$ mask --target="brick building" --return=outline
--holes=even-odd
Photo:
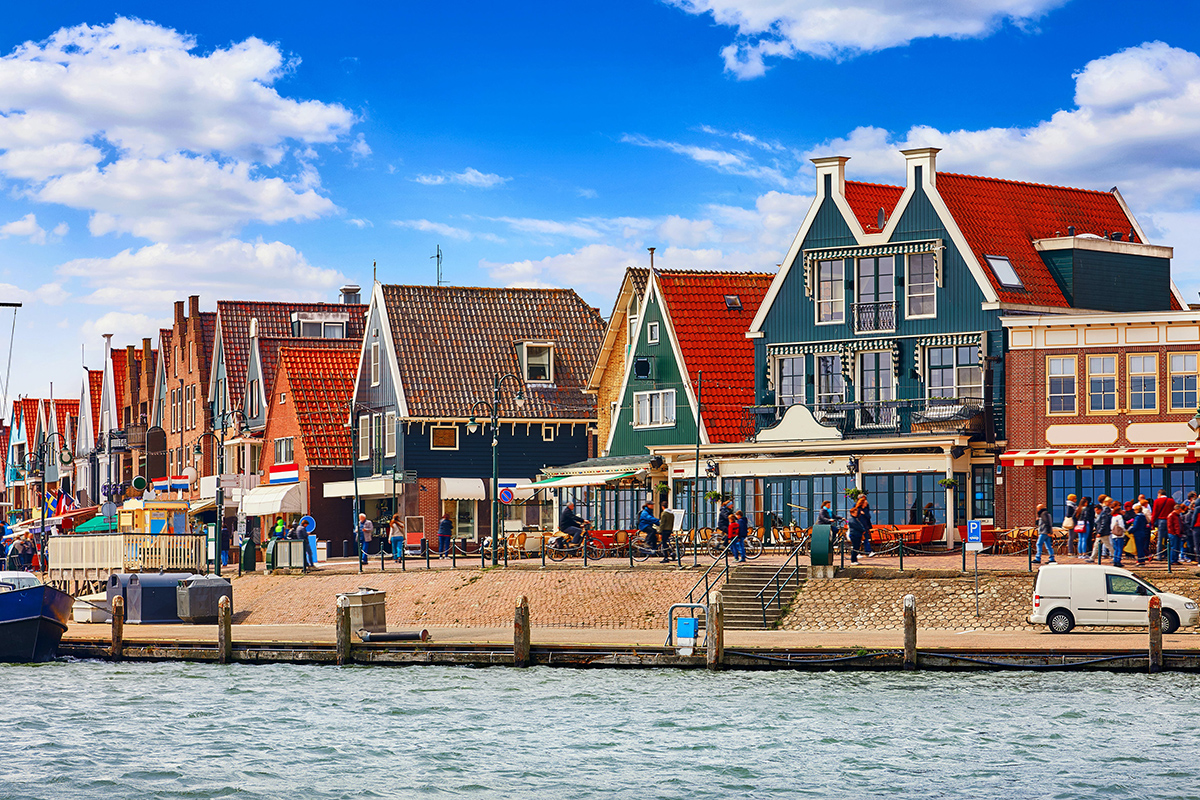
[[[1143,494],[1152,499],[1164,487],[1178,500],[1199,488],[1196,464],[1196,434],[1188,424],[1197,416],[1200,375],[1200,311],[1185,311],[1008,317],[1002,321],[1008,334],[1008,440],[996,481],[997,526],[1032,525],[1035,504],[1046,501],[1057,519],[1062,516],[1067,493],[1095,498],[1102,493],[1126,501]]]
[[[628,267],[609,318],[597,361],[591,372],[585,391],[596,396],[597,423],[595,440],[599,451],[589,455],[606,456],[613,419],[619,411],[621,389],[624,384],[631,344],[636,337],[650,272],[647,268]]]

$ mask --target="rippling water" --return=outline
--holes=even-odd
[[[675,798],[804,797],[1200,797],[1200,724],[1195,713],[1200,676],[1087,673],[721,673],[665,671],[270,666],[63,662],[36,666],[1,666],[0,798],[318,798],[403,797]]]

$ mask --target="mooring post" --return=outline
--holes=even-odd
[[[914,595],[908,593],[903,599],[904,635],[904,670],[917,670],[917,625],[916,602]]]
[[[349,599],[344,596],[339,596],[337,600],[336,615],[336,663],[341,667],[351,662],[351,631]]]
[[[123,630],[125,619],[125,601],[122,596],[118,595],[113,598],[112,605],[112,624],[110,656],[113,661],[120,661],[123,655]]]
[[[707,640],[706,665],[709,670],[717,671],[723,668],[724,653],[723,640],[724,616],[723,595],[717,591],[710,599],[706,613],[706,636]]]
[[[515,608],[514,621],[514,666],[521,668],[529,666],[530,660],[531,633],[530,628],[530,612],[528,598],[523,595],[518,600]]]
[[[1152,674],[1162,671],[1163,662],[1161,616],[1161,599],[1157,596],[1152,596],[1149,601],[1149,654],[1148,671]]]
[[[218,663],[227,664],[232,661],[232,613],[230,597],[222,596],[218,602]]]

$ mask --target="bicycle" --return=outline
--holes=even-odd
[[[717,559],[725,552],[729,537],[724,533],[717,530],[709,539],[707,545],[710,557]],[[746,558],[752,560],[757,558],[763,553],[763,544],[759,538],[752,536],[748,536],[744,539]]]
[[[583,541],[579,544],[570,544],[568,534],[559,533],[555,538],[554,543],[546,546],[546,554],[552,561],[559,562],[571,556],[583,557],[586,547],[586,557],[591,560],[599,560],[604,558],[608,551],[603,541],[589,533],[585,533]]]

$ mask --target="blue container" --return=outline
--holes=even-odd
[[[693,639],[697,638],[699,621],[698,619],[689,617],[681,617],[676,619],[676,639]]]

